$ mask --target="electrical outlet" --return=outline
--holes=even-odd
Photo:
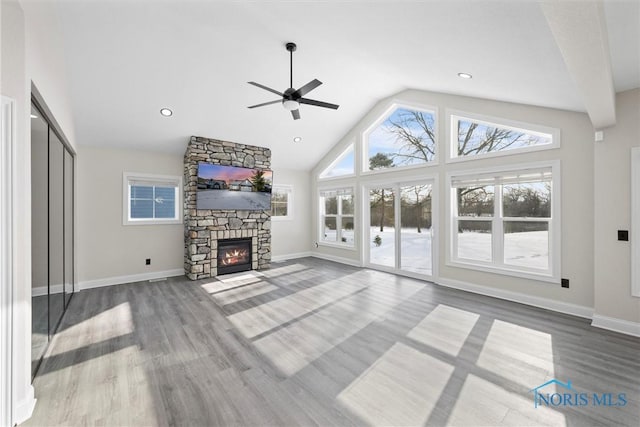
[[[629,231],[627,230],[618,230],[617,233],[618,237],[618,241],[629,241]]]
[[[151,259],[149,258],[148,257],[145,261],[145,265],[151,265]]]
[[[561,281],[561,287],[565,288],[569,288],[569,279],[562,278]]]

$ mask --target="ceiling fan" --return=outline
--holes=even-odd
[[[288,42],[285,47],[290,53],[290,87],[282,93],[276,90],[252,81],[247,83],[281,96],[281,99],[250,106],[247,108],[254,108],[278,103],[282,103],[285,109],[291,111],[294,120],[300,120],[299,105],[302,104],[334,109],[338,109],[339,105],[324,102],[310,99],[303,97],[308,93],[323,83],[316,79],[313,80],[296,90],[293,87],[293,53],[297,48],[296,43]]]

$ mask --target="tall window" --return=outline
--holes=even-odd
[[[466,115],[451,115],[451,158],[461,160],[483,156],[491,156],[509,154],[526,151],[555,148],[559,145],[558,130],[520,123],[513,123],[507,124],[507,121],[492,119],[503,123],[497,124],[483,117],[464,113]]]
[[[435,160],[436,152],[436,115],[434,111],[412,109],[403,107],[395,109],[378,125],[365,135],[366,155],[366,164],[362,167],[366,170],[377,170],[430,163]]]
[[[144,174],[124,173],[123,178],[123,186],[124,206],[123,221],[124,225],[141,224],[175,224],[181,222],[180,205],[181,177],[152,175]]]
[[[553,183],[559,166],[548,166],[475,174],[458,175],[451,177],[452,213],[452,260],[458,263],[490,267],[505,270],[551,276],[557,271],[554,266],[554,247],[558,241],[559,218],[553,212],[558,212],[556,204],[558,199]]]
[[[320,192],[321,226],[320,239],[321,242],[353,247],[355,243],[354,210],[354,198],[352,189],[348,188],[346,189],[327,190]]]
[[[271,199],[271,205],[272,211],[271,215],[273,220],[279,220],[292,219],[293,215],[292,209],[293,187],[286,185],[275,185],[272,190]]]

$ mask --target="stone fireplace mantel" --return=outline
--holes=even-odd
[[[271,219],[269,210],[252,211],[238,210],[205,210],[196,208],[198,163],[203,162],[231,166],[245,167],[266,170],[270,169],[271,151],[266,148],[193,136],[190,141],[184,156],[184,213],[185,235],[185,275],[193,280],[218,276],[217,255],[218,241],[226,239],[252,238],[252,269],[263,269],[269,267],[271,259]]]

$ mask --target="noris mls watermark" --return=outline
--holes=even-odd
[[[579,392],[573,388],[572,382],[569,380],[565,383],[556,379],[552,379],[530,390],[534,394],[534,407],[544,406],[549,407],[577,407],[586,406],[609,407],[624,407],[627,403],[627,398],[625,393],[597,393]],[[544,389],[553,384],[557,385],[557,392],[548,393]]]

